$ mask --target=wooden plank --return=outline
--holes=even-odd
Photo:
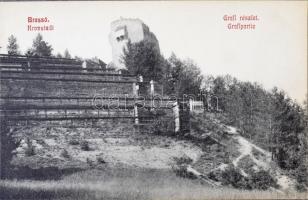
[[[79,61],[75,59],[63,58],[44,57],[34,56],[15,55],[4,54],[0,54],[0,62],[9,61],[25,61],[42,61],[66,63],[82,63],[82,61]]]
[[[0,100],[4,99],[15,100],[21,99],[21,100],[25,99],[32,100],[61,100],[59,99],[66,100],[91,100],[94,98],[92,97],[80,97],[76,96],[68,97],[50,96],[39,97],[27,96],[22,97],[16,96],[0,96]],[[151,101],[152,99],[153,98],[133,97],[115,97],[101,96],[96,97],[103,100],[122,100],[133,101],[131,100],[138,101]],[[163,98],[160,100],[164,101],[168,101],[172,102],[174,100],[166,98]]]
[[[57,121],[76,120],[91,120],[110,119],[135,119],[138,117],[128,116],[102,116],[80,117],[38,117],[40,118],[35,117],[23,116],[19,116],[17,117],[7,117],[8,120],[13,121]],[[152,117],[144,116],[140,116],[137,118],[146,119],[155,119]]]
[[[2,74],[12,73],[21,74],[47,74],[64,75],[73,75],[90,76],[108,76],[125,77],[123,78],[130,77],[137,77],[134,75],[126,75],[111,73],[102,73],[84,72],[65,72],[43,71],[20,71],[8,70],[4,70],[6,71],[1,71]],[[0,69],[2,68],[1,66]]]
[[[39,78],[21,77],[10,77],[12,76],[5,77],[1,76],[2,81],[3,79],[20,80],[36,80],[49,81],[66,82],[82,82],[99,83],[112,83],[129,84],[137,82],[135,81],[115,81],[103,80],[99,80],[81,79],[70,79],[52,78]]]

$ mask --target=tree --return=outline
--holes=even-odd
[[[274,154],[280,167],[286,169],[293,169],[297,168],[300,164],[301,156],[302,154],[301,149],[301,145],[304,144],[302,135],[305,129],[304,113],[301,107],[294,102],[289,98],[288,98],[284,92],[276,89],[273,90],[274,108],[273,112],[274,120],[274,132],[272,136],[275,149]]]
[[[84,60],[86,61],[87,69],[87,70],[91,71],[92,70],[99,69],[106,70],[106,66],[107,64],[100,59],[96,57],[93,58]]]
[[[39,32],[38,34],[34,40],[33,41],[32,48],[28,50],[26,54],[28,55],[37,56],[42,56],[51,57],[52,55],[52,50],[53,50],[52,46],[48,44],[48,43],[44,41],[42,36]]]
[[[64,58],[71,59],[71,56],[68,50],[66,49],[64,53]]]
[[[141,75],[146,78],[152,79],[156,81],[160,81],[162,79],[163,75],[163,62],[164,60],[159,51],[159,50],[153,42],[147,41],[140,41],[142,42],[134,43],[128,42],[127,47],[128,48],[124,48],[124,54],[122,58],[122,61],[125,65],[130,74],[134,74]]]
[[[7,49],[9,55],[19,55],[20,53],[19,49],[19,45],[17,43],[17,38],[13,36],[15,35],[12,35],[8,38],[8,42]]]
[[[178,58],[173,54],[172,54],[168,60],[170,66],[168,80],[168,86],[170,91],[174,94],[179,97],[183,97],[183,95],[191,96],[195,96],[196,97],[200,94],[201,90],[201,86],[203,78],[200,68],[191,60],[190,59],[184,60],[184,61]]]
[[[75,56],[74,59],[78,61],[83,62],[84,61],[83,58],[79,57],[80,56]]]
[[[34,56],[34,53],[32,49],[30,48],[26,50],[25,55],[28,56]]]
[[[0,165],[0,179],[9,177],[10,175],[10,171],[12,168],[11,161],[14,156],[16,153],[15,149],[19,146],[20,142],[20,140],[18,140],[13,136],[13,132],[9,127],[6,117],[2,117],[0,120],[0,148],[1,146],[0,156],[1,160]],[[4,114],[9,114],[10,111],[5,111]]]
[[[62,53],[57,53],[56,56],[56,58],[63,58],[61,54]]]

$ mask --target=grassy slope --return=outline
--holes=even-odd
[[[95,199],[102,199],[106,200],[113,199],[190,199],[245,199],[249,198],[258,199],[281,198],[293,199],[297,198],[305,198],[305,194],[291,194],[293,193],[284,194],[267,191],[243,191],[227,188],[213,188],[209,186],[201,184],[199,181],[180,178],[175,176],[171,171],[165,170],[153,170],[138,168],[119,168],[104,168],[104,170],[96,170],[94,169],[78,173],[65,177],[61,180],[57,181],[32,181],[28,180],[20,181],[0,181],[0,195],[1,199]]]
[[[235,141],[224,137],[219,138],[219,135],[223,134],[228,127],[220,125],[216,119],[211,116],[204,118],[196,118],[203,121],[202,126],[199,130],[192,131],[193,137],[182,138],[182,141],[171,137],[148,135],[137,135],[130,133],[123,138],[118,139],[101,134],[99,131],[94,131],[95,135],[90,133],[85,134],[85,138],[90,142],[91,151],[87,152],[81,151],[78,145],[69,145],[68,141],[73,138],[79,138],[84,130],[66,130],[56,129],[54,134],[43,135],[40,129],[32,133],[41,133],[35,135],[38,140],[49,138],[49,140],[42,143],[43,148],[37,151],[37,155],[29,158],[24,158],[17,161],[30,166],[38,166],[39,164],[43,166],[52,165],[59,167],[76,166],[80,166],[80,161],[84,166],[82,171],[76,172],[70,175],[64,175],[58,180],[54,180],[36,181],[32,180],[14,181],[4,181],[0,182],[0,198],[5,199],[101,199],[210,199],[225,199],[252,198],[257,199],[272,198],[304,198],[306,194],[283,194],[272,191],[242,191],[224,187],[216,188],[200,183],[200,181],[181,178],[176,176],[171,170],[166,168],[150,169],[138,164],[146,161],[152,164],[160,162],[162,157],[180,156],[183,154],[187,156],[187,150],[191,150],[192,143],[186,140],[193,141],[203,152],[201,156],[192,166],[200,172],[206,174],[210,171],[225,163],[232,163],[233,160],[240,155]],[[80,155],[89,154],[90,158],[95,162],[92,158],[91,155],[103,147],[106,147],[102,155],[107,164],[90,166],[81,159]],[[222,148],[214,144],[208,144],[204,145],[208,139],[197,141],[204,136],[203,133],[208,133],[217,134],[217,138],[228,147]],[[61,158],[60,149],[67,148],[70,155],[75,157],[67,159]],[[133,151],[124,152],[119,150],[134,146]],[[112,159],[124,159],[126,164],[118,165],[120,160],[114,160]],[[169,155],[154,156],[150,154],[156,154],[159,152]],[[51,161],[46,161],[46,156],[51,158]],[[130,161],[137,165],[130,165]],[[99,142],[94,138],[100,138]],[[176,148],[179,144],[182,148]],[[76,157],[76,161],[72,162]],[[162,163],[165,165],[170,163]]]

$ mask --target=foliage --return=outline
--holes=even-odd
[[[4,116],[1,118],[0,127],[0,136],[1,138],[0,143],[1,141],[0,148],[1,146],[0,156],[1,160],[0,165],[1,175],[0,173],[1,178],[5,176],[11,168],[10,169],[10,164],[11,160],[15,154],[14,151],[19,145],[20,143],[20,141],[15,139],[13,136],[13,133],[10,129]]]
[[[81,143],[79,141],[75,139],[71,139],[69,142],[70,145],[79,145]]]
[[[57,53],[56,56],[56,58],[63,58],[61,54],[62,53]]]
[[[270,187],[278,188],[276,187],[278,187],[277,180],[276,180],[272,177],[268,171],[260,170],[260,171],[253,173],[251,176],[250,184],[252,188],[260,190],[266,190]]]
[[[107,66],[105,62],[104,62],[100,59],[96,57],[90,59],[86,59],[87,69],[88,70],[95,69],[99,69],[106,70],[106,66]]]
[[[273,126],[274,132],[273,130],[272,140],[275,146],[274,155],[278,162],[279,166],[285,169],[294,169],[300,166],[300,162],[304,155],[303,152],[306,147],[304,146],[305,136],[301,136],[305,128],[303,118],[304,120],[303,112],[301,108],[297,104],[293,102],[285,95],[283,91],[279,91],[275,88],[273,91],[274,106],[273,113],[274,122]]]
[[[189,157],[187,156],[184,156],[180,157],[175,157],[174,160],[176,164],[177,165],[185,165],[190,164],[194,161]]]
[[[87,157],[86,160],[87,164],[91,167],[94,167],[94,163],[91,159]]]
[[[75,56],[74,59],[80,62],[83,62],[84,60],[84,59],[78,56]]]
[[[17,38],[13,35],[12,35],[8,38],[8,42],[7,49],[9,55],[18,55],[20,54],[18,42],[17,44]]]
[[[187,171],[187,165],[191,164],[193,161],[192,159],[186,156],[181,156],[183,157],[174,157],[175,164],[172,168],[176,175],[180,177],[192,179],[196,179],[197,178],[196,175],[192,174],[191,172]]]
[[[196,99],[198,94],[200,94],[200,91],[203,78],[200,68],[191,60],[189,59],[183,61],[176,57],[173,53],[168,60],[169,64],[170,65],[167,65],[165,82],[164,84],[166,93],[168,94],[172,94],[182,98],[184,96],[182,95],[192,96]]]
[[[70,156],[67,150],[65,149],[64,148],[61,152],[61,156],[64,158],[69,158]]]
[[[163,85],[164,89],[164,93],[168,95],[174,95],[181,98],[185,95],[197,97],[200,93],[201,84],[202,84],[203,77],[199,68],[191,59],[182,60],[176,57],[175,54],[172,54],[169,59],[165,59],[160,53],[158,48],[154,43],[147,41],[143,41],[138,43],[132,43],[128,42],[127,46],[124,50],[123,62],[126,67],[128,72],[132,74],[142,75],[146,79],[151,79],[156,81]]]
[[[26,138],[26,142],[27,146],[25,150],[25,155],[27,156],[31,156],[35,155],[35,148],[32,143],[32,140],[30,138]]]
[[[82,141],[81,141],[80,145],[81,149],[85,151],[89,151],[90,149],[88,141],[84,140]]]
[[[51,45],[50,45],[45,41],[44,41],[42,36],[39,32],[38,34],[34,40],[33,41],[32,48],[27,50],[26,55],[29,56],[42,56],[51,57],[52,55],[52,51],[53,49]]]
[[[222,172],[221,177],[221,181],[223,185],[231,185],[236,188],[245,189],[251,189],[249,185],[249,180],[240,173],[239,169],[236,168],[232,166],[230,166],[223,171]]]
[[[64,58],[71,59],[71,56],[68,50],[66,49],[64,53]]]
[[[128,71],[132,74],[142,75],[143,77],[152,79],[156,81],[158,81],[162,79],[163,75],[164,63],[164,59],[161,55],[158,48],[155,44],[155,43],[147,41],[140,41],[142,42],[134,43],[128,42],[127,47],[128,48],[124,48],[124,55],[122,59]]]
[[[216,105],[216,97],[218,100],[218,107],[226,114],[229,119],[228,123],[240,129],[243,136],[253,141],[262,147],[271,151],[275,160],[282,169],[296,169],[301,165],[303,158],[307,156],[305,149],[307,149],[306,133],[305,128],[307,128],[307,122],[305,122],[305,116],[304,111],[296,102],[292,100],[282,91],[275,88],[271,91],[267,91],[260,85],[256,83],[242,82],[230,76],[219,76],[217,77],[207,77],[206,80],[208,86],[203,88],[203,91],[206,91],[210,98],[210,104]]]
[[[170,130],[170,125],[171,125],[173,124],[169,122],[171,121],[166,121],[166,119],[162,118],[157,118],[159,119],[155,119],[154,123],[153,121],[151,128],[150,126],[151,132],[153,132],[153,133],[158,135],[162,134],[165,134],[169,132],[173,127]]]
[[[195,175],[192,173],[188,171],[187,172],[187,167],[185,166],[181,166],[183,165],[177,167],[173,167],[173,170],[176,175],[176,176],[184,178],[195,179],[197,178],[196,175]]]
[[[97,162],[101,164],[105,164],[106,162],[103,158],[99,156],[98,158],[97,156]]]
[[[234,165],[230,165],[224,170],[219,170],[213,171],[209,173],[208,177],[216,181],[220,181],[223,185],[231,185],[236,188],[243,189],[247,189],[252,190],[250,189],[266,190],[270,188],[271,187],[277,188],[278,187],[277,180],[273,178],[269,172],[267,171],[261,170],[257,172],[252,173],[247,176],[243,176],[239,169],[233,166]]]
[[[215,132],[220,133],[224,130],[222,126],[221,128],[220,122],[219,124],[210,114],[204,113],[196,114],[198,113],[194,113],[190,115],[190,120],[191,132],[192,130],[195,134],[196,133],[201,136],[203,134],[209,132]]]

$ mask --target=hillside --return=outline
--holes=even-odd
[[[157,82],[143,81],[135,76],[100,70],[96,73],[82,69],[80,63],[76,67],[73,60],[69,59],[64,61],[50,58],[41,60],[34,59],[41,62],[40,66],[32,66],[32,70],[25,70],[23,63],[13,68],[7,64],[1,67],[1,83],[3,87],[0,100],[2,114],[1,123],[1,156],[6,158],[0,169],[5,171],[0,175],[7,179],[0,182],[0,199],[50,199],[100,199],[104,197],[108,199],[153,199],[166,199],[183,197],[200,199],[212,189],[216,191],[213,198],[227,197],[229,191],[235,198],[244,191],[249,191],[252,197],[263,195],[285,195],[294,192],[296,181],[284,173],[272,159],[272,155],[255,140],[256,134],[248,141],[248,135],[254,135],[241,128],[229,125],[232,118],[224,112],[200,109],[203,113],[197,114],[188,108],[190,100],[172,101],[168,98],[162,99],[163,105],[157,109],[150,98],[159,91]],[[21,56],[3,56],[13,63],[18,59],[24,62],[27,57]],[[44,62],[56,62],[52,66],[44,67]],[[144,94],[147,98],[143,99]]]
[[[255,145],[240,135],[240,133],[235,127],[227,126],[221,123],[216,119],[210,119],[211,123],[208,123],[203,127],[204,133],[200,135],[193,131],[189,135],[179,138],[171,136],[148,134],[126,131],[129,127],[118,127],[117,133],[121,132],[123,134],[107,133],[98,128],[94,129],[90,128],[51,128],[48,130],[42,127],[35,127],[25,133],[20,130],[19,135],[22,139],[19,147],[15,150],[17,154],[11,163],[16,167],[16,172],[21,171],[24,178],[39,177],[40,180],[45,178],[40,176],[44,170],[48,180],[48,170],[53,170],[58,169],[56,173],[62,173],[62,177],[57,177],[61,180],[64,177],[74,172],[117,167],[162,170],[173,171],[181,177],[182,175],[177,173],[180,168],[193,176],[184,176],[184,177],[200,179],[213,186],[218,187],[226,186],[231,187],[235,187],[230,183],[226,183],[221,176],[227,170],[231,167],[239,170],[240,174],[244,177],[249,177],[253,174],[261,170],[268,171],[271,176],[277,180],[278,185],[277,190],[283,190],[288,191],[293,190],[295,181],[281,172],[271,160],[271,156],[269,152]],[[32,138],[31,142],[33,150],[33,155],[27,155],[28,148],[27,139],[23,136],[28,134],[28,138]],[[215,115],[200,115],[193,118],[197,119],[201,117],[209,119]],[[216,128],[210,131],[206,128],[212,128]],[[28,173],[23,169],[28,169]],[[27,173],[29,177],[25,177]]]

